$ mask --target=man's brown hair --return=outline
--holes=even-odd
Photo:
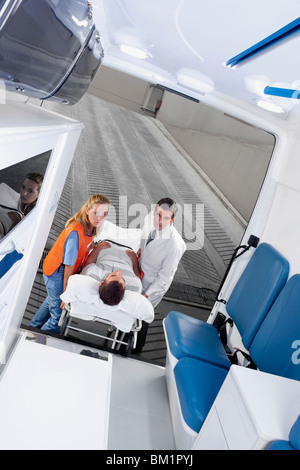
[[[101,299],[105,304],[113,306],[119,304],[119,302],[123,299],[125,291],[125,288],[120,282],[116,281],[110,281],[104,280],[102,284],[100,285],[99,290],[99,294]]]

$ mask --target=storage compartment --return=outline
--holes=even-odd
[[[15,251],[22,256],[9,266],[0,279],[0,311],[1,315],[0,330],[0,363],[6,362],[6,356],[14,340],[23,317],[32,286],[53,219],[78,140],[82,128],[82,124],[32,105],[21,103],[0,105],[0,183],[5,182],[18,195],[18,188],[27,172],[44,170],[44,177],[36,205],[19,223],[0,240],[0,263]],[[42,163],[37,164],[42,157]]]
[[[5,81],[6,90],[21,93],[41,99],[55,98],[66,103],[72,104],[79,100],[87,89],[102,61],[103,53],[99,34],[94,24],[90,1],[78,0],[74,2],[60,2],[52,0],[6,0],[0,11],[0,79]]]

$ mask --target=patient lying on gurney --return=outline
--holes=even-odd
[[[131,250],[125,247],[120,247],[114,243],[100,242],[89,256],[87,261],[88,265],[84,269],[81,274],[77,274],[70,276],[66,290],[61,296],[62,301],[70,305],[72,316],[86,320],[92,320],[95,318],[111,320],[115,326],[124,332],[130,332],[136,318],[142,320],[148,323],[152,322],[154,318],[154,310],[151,304],[141,293],[141,282],[139,278],[135,273],[134,259],[136,259],[136,254],[131,258]],[[113,292],[106,294],[104,287],[107,283],[110,287],[114,285]],[[116,291],[120,291],[122,296],[116,295]]]
[[[116,305],[124,298],[125,289],[140,293],[142,289],[141,281],[139,277],[139,271],[135,263],[136,256],[131,256],[133,252],[126,247],[117,245],[111,242],[102,241],[96,245],[94,249],[89,256],[87,260],[87,265],[84,269],[81,274],[89,276],[100,282],[99,294],[103,302],[108,305]]]

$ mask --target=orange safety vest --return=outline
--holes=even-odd
[[[85,234],[84,228],[80,222],[74,222],[67,228],[63,230],[56,241],[54,245],[51,249],[44,261],[43,267],[43,271],[46,276],[52,275],[56,270],[63,262],[63,258],[64,246],[67,238],[72,231],[77,231],[79,239],[78,255],[76,261],[74,268],[74,274],[77,272],[81,264],[84,259],[87,252],[88,246],[93,239],[93,235],[89,236]]]

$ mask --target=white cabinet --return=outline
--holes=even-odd
[[[210,411],[193,445],[193,450],[210,449],[228,449],[232,450],[265,449],[271,441],[279,439],[287,440],[291,428],[300,413],[300,382],[238,366],[232,366]]]
[[[1,375],[0,388],[0,450],[107,450],[112,362],[112,356],[108,354],[108,360],[97,360],[93,358],[60,349],[31,342],[21,337]]]
[[[20,102],[13,102],[0,105],[0,183],[4,180],[1,176],[6,175],[9,168],[13,165],[21,165],[28,173],[29,161],[38,156],[46,153],[49,157],[48,164],[45,170],[43,182],[36,207],[0,241],[0,261],[8,254],[15,249],[24,256],[0,279],[0,363],[5,362],[5,356],[11,346],[22,319],[42,253],[55,212],[83,125],[73,120],[45,110],[43,108]]]

